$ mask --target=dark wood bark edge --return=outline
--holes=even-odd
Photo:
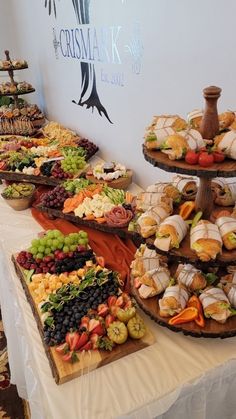
[[[11,259],[14,265],[16,273],[21,283],[25,293],[27,300],[30,305],[31,309],[37,325],[38,329],[42,342],[46,355],[48,359],[51,370],[56,383],[59,384],[60,377],[57,368],[50,351],[49,347],[45,344],[44,339],[42,324],[40,319],[33,299],[30,293],[23,274],[19,265],[18,264],[14,255],[12,255]]]

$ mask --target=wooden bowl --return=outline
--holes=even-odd
[[[95,183],[105,184],[105,183],[109,186],[115,189],[126,189],[132,182],[132,174],[133,174],[131,170],[127,169],[126,174],[126,176],[122,176],[116,179],[109,180],[99,179],[95,178],[93,175],[87,174],[86,173],[86,177],[89,181],[90,180]]]
[[[5,197],[4,194],[4,190],[1,194],[2,197],[9,206],[15,210],[18,211],[24,210],[30,207],[33,200],[33,196],[35,191],[35,186],[33,185],[32,184],[33,188],[32,194],[26,197],[23,196],[18,198],[13,198]]]

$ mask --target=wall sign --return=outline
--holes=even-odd
[[[97,86],[98,81],[106,84],[112,87],[125,87],[126,83],[125,74],[123,68],[128,55],[130,58],[130,71],[135,75],[140,74],[143,49],[140,32],[140,26],[136,21],[128,28],[121,25],[103,25],[102,27],[94,26],[90,18],[90,9],[96,1],[102,2],[102,0],[70,0],[76,19],[77,23],[76,27],[53,27],[53,45],[57,59],[72,60],[78,61],[80,68],[80,93],[79,98],[71,100],[74,104],[85,107],[92,110],[97,109],[100,116],[105,116],[110,123],[112,123],[106,107],[101,102]],[[59,11],[59,0],[45,0],[44,5],[48,12],[49,16],[53,15],[56,19]],[[119,66],[120,70],[111,71],[111,64],[115,67]],[[125,0],[115,0],[120,2],[120,7],[124,7]]]

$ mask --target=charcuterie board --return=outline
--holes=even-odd
[[[143,338],[138,340],[131,339],[129,338],[123,345],[118,345],[110,352],[99,350],[93,350],[81,353],[79,357],[80,362],[74,363],[69,363],[63,362],[60,356],[53,347],[48,347],[45,343],[43,337],[43,329],[38,310],[27,285],[26,279],[22,270],[16,260],[16,256],[12,255],[12,260],[14,264],[17,275],[20,280],[33,313],[43,344],[50,366],[54,378],[57,384],[62,384],[82,375],[119,359],[125,356],[147,347],[155,343],[155,339],[151,332],[148,330]]]

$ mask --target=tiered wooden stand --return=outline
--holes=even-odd
[[[203,219],[210,220],[214,209],[212,192],[211,187],[211,179],[215,177],[231,177],[236,176],[236,161],[231,160],[227,160],[222,163],[215,164],[208,168],[204,168],[199,165],[192,166],[182,161],[171,161],[166,155],[159,151],[150,151],[143,145],[143,153],[146,160],[155,166],[168,172],[172,172],[190,175],[194,175],[199,177],[200,183],[196,199],[196,209],[203,212]],[[164,318],[160,316],[159,311],[158,297],[154,297],[147,299],[142,299],[139,295],[132,282],[131,286],[133,295],[140,306],[149,316],[159,324],[168,328],[176,332],[180,331],[187,335],[198,337],[217,337],[224,338],[236,335],[236,316],[229,318],[225,324],[221,324],[211,319],[206,319],[205,327],[201,328],[194,322],[182,324],[177,326],[169,325],[168,318]],[[206,262],[201,262],[190,248],[190,239],[189,234],[182,242],[179,249],[173,249],[167,253],[157,250],[161,254],[165,254],[168,260],[168,265],[170,270],[180,262],[190,263],[206,271],[213,267],[225,268],[229,265],[236,265],[236,251],[231,251],[223,250],[222,254],[214,261]],[[203,91],[206,100],[206,104],[201,126],[201,133],[204,139],[212,140],[219,131],[219,126],[217,108],[217,101],[220,95],[221,89],[212,85]],[[151,245],[153,241],[147,240],[147,244]]]

